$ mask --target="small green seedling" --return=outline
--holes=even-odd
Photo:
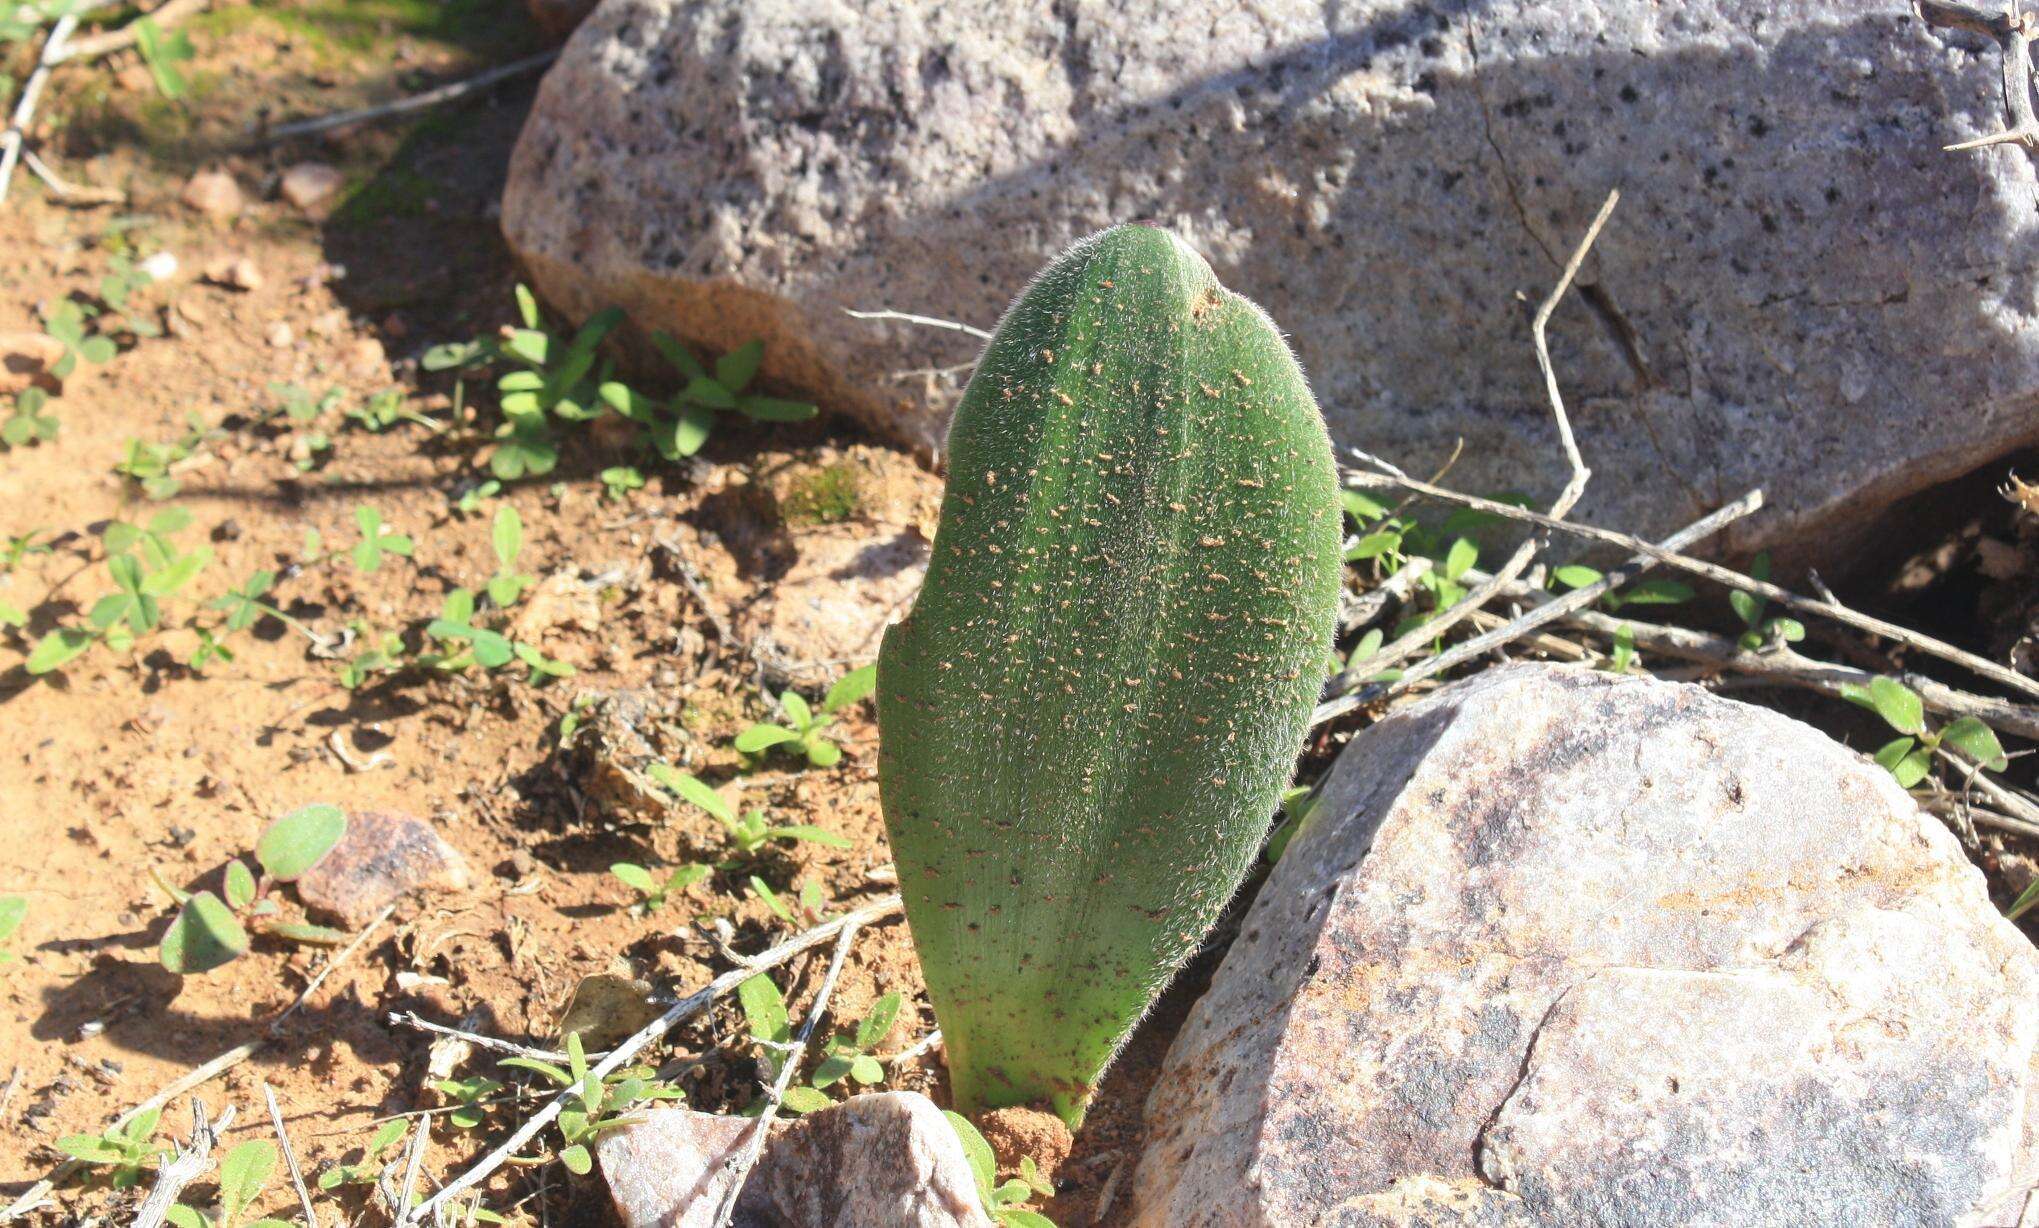
[[[996,1183],[996,1157],[986,1140],[968,1119],[951,1111],[943,1112],[957,1136],[976,1181],[980,1198],[996,1224],[1004,1228],[1055,1228],[1053,1222],[1040,1213],[1026,1209],[1021,1205],[1037,1197],[1052,1197],[1053,1187],[1041,1174],[1031,1157],[1023,1157],[1020,1166],[1020,1176],[1000,1184]]]
[[[604,485],[606,497],[616,502],[626,499],[630,493],[643,488],[646,482],[642,473],[635,466],[617,466],[602,470],[599,476]]]
[[[1790,617],[1766,617],[1768,599],[1762,595],[1737,589],[1727,594],[1730,606],[1746,628],[1737,641],[1747,651],[1760,651],[1802,641],[1806,633],[1803,624]],[[1770,577],[1771,565],[1768,552],[1757,554],[1750,567],[1749,576],[1766,583]]]
[[[401,637],[391,632],[375,632],[357,620],[350,625],[363,649],[339,664],[338,682],[349,691],[358,689],[373,677],[394,673],[402,669],[406,663],[405,650]]]
[[[623,1114],[634,1105],[648,1101],[680,1099],[683,1094],[679,1089],[658,1084],[650,1067],[625,1068],[600,1081],[593,1075],[578,1033],[569,1033],[565,1040],[569,1069],[532,1057],[504,1058],[502,1066],[531,1070],[570,1090],[579,1106],[562,1110],[557,1119],[564,1146],[557,1157],[575,1175],[586,1175],[592,1168],[592,1156],[589,1145],[605,1132],[640,1120]]]
[[[15,937],[19,933],[28,913],[28,900],[21,896],[0,896],[0,966],[19,960],[18,954],[9,948]]]
[[[49,542],[36,540],[44,530],[37,528],[24,533],[8,536],[0,546],[0,574],[6,574],[18,568],[29,556],[52,554],[54,547]]]
[[[379,510],[363,504],[355,509],[355,520],[362,537],[354,548],[352,556],[356,567],[364,573],[373,573],[380,568],[387,554],[410,558],[415,544],[410,536],[387,531]]]
[[[460,1129],[472,1129],[479,1125],[488,1112],[488,1101],[503,1089],[504,1085],[500,1081],[479,1075],[458,1079],[440,1079],[432,1085],[456,1105],[446,1114],[451,1124]]]
[[[1691,600],[1695,594],[1689,585],[1673,580],[1656,579],[1642,581],[1608,592],[1598,601],[1601,607],[1611,613],[1630,605],[1651,605],[1678,604]],[[1558,567],[1552,572],[1553,588],[1558,591],[1580,588],[1597,583],[1605,577],[1602,572],[1584,565],[1571,564]]]
[[[408,422],[425,427],[436,433],[445,429],[442,424],[410,408],[402,388],[388,388],[373,394],[361,404],[345,410],[345,417],[367,431],[377,434],[402,422]]]
[[[644,867],[633,863],[619,862],[610,867],[612,875],[641,894],[641,898],[632,908],[640,915],[658,911],[664,907],[671,897],[711,877],[714,869],[706,864],[688,863],[676,867],[662,881]]]
[[[486,590],[491,601],[499,608],[506,608],[516,602],[529,586],[537,581],[533,575],[517,573],[516,562],[523,545],[523,528],[520,515],[515,508],[506,504],[497,510],[492,527],[492,547],[498,564],[496,574],[488,581]]]
[[[878,999],[850,1036],[834,1035],[825,1043],[822,1059],[812,1074],[811,1084],[818,1088],[827,1088],[847,1078],[858,1085],[869,1086],[882,1082],[886,1076],[883,1064],[870,1052],[890,1030],[896,1020],[902,1004],[901,994],[889,991]]]
[[[46,634],[32,649],[25,669],[36,676],[59,669],[100,641],[116,652],[131,649],[138,637],[155,631],[162,623],[161,601],[180,592],[209,564],[213,552],[205,546],[181,553],[171,537],[190,524],[190,514],[179,507],[159,511],[143,529],[118,520],[109,524],[102,536],[108,573],[116,590],[97,599],[88,611],[85,624],[63,626]]]
[[[761,973],[738,984],[737,997],[750,1034],[760,1050],[757,1060],[760,1081],[768,1086],[775,1084],[783,1062],[794,1053],[793,1034],[789,1013],[782,994],[768,975]],[[789,1084],[779,1102],[781,1110],[797,1115],[828,1107],[833,1103],[828,1096],[816,1088]],[[760,1116],[768,1102],[764,1097],[758,1097],[743,1111],[746,1116]]]
[[[44,322],[45,333],[65,346],[65,352],[48,367],[49,373],[58,380],[65,379],[74,371],[79,360],[96,365],[107,363],[118,353],[115,342],[104,334],[87,333],[88,310],[74,300],[64,299],[52,306],[46,314]]]
[[[167,1221],[178,1228],[240,1228],[243,1218],[261,1196],[274,1174],[278,1158],[276,1146],[263,1138],[241,1142],[228,1151],[220,1163],[218,1182],[218,1218],[214,1219],[194,1208],[182,1204],[172,1205],[166,1216]],[[292,1228],[287,1221],[265,1217],[248,1222],[247,1228]]]
[[[155,1139],[162,1109],[153,1107],[138,1114],[124,1125],[112,1127],[102,1134],[80,1134],[60,1137],[55,1145],[63,1153],[85,1164],[108,1169],[107,1177],[114,1188],[129,1188],[137,1184],[160,1157],[172,1149]]]
[[[142,17],[135,22],[135,45],[149,71],[159,93],[163,98],[174,101],[185,97],[189,91],[189,86],[178,65],[195,58],[195,50],[186,33],[182,29],[165,31],[152,17]]]
[[[652,763],[646,771],[655,781],[676,795],[718,820],[736,854],[735,858],[722,864],[721,868],[731,868],[754,855],[772,841],[803,841],[840,849],[852,847],[852,842],[837,834],[812,825],[768,825],[763,812],[751,811],[739,816],[718,793],[696,777],[663,763]]]
[[[408,1124],[407,1119],[395,1118],[382,1124],[364,1149],[361,1160],[353,1163],[337,1164],[320,1174],[316,1184],[321,1191],[331,1191],[343,1185],[373,1184],[387,1166],[390,1151],[407,1136]]]
[[[1926,723],[1923,702],[1917,693],[1895,678],[1879,676],[1866,685],[1843,684],[1842,697],[1877,714],[1892,729],[1901,735],[1880,747],[1872,757],[1906,789],[1916,786],[1931,772],[1934,754],[1948,755],[1948,748],[1960,751],[1984,770],[2002,772],[2010,762],[1993,730],[1975,716],[1962,717],[1934,732]]]
[[[31,386],[15,395],[12,415],[0,425],[0,443],[10,448],[55,440],[59,434],[60,424],[54,413],[48,411],[50,397],[43,388]]]
[[[446,597],[440,616],[427,624],[426,635],[448,646],[446,651],[423,653],[416,659],[419,665],[448,672],[460,672],[477,665],[491,672],[515,660],[528,666],[527,682],[536,686],[552,679],[572,676],[576,672],[570,664],[546,657],[537,647],[520,641],[513,641],[499,631],[477,624],[474,593],[458,588]]]
[[[839,712],[871,695],[876,686],[876,668],[875,664],[851,671],[831,687],[816,711],[804,699],[790,688],[779,697],[779,706],[790,724],[756,723],[742,731],[735,740],[735,749],[746,754],[760,754],[776,746],[803,755],[813,766],[828,767],[840,762],[842,752],[838,744],[820,735],[823,729],[834,722]]]
[[[502,483],[494,477],[466,487],[459,492],[453,503],[454,512],[462,516],[476,515],[485,503],[501,495]]]
[[[654,333],[653,344],[687,382],[669,404],[662,406],[618,382],[603,382],[599,395],[617,413],[643,426],[656,452],[669,461],[696,454],[711,435],[718,412],[734,412],[762,422],[793,422],[811,419],[819,412],[813,404],[763,396],[749,392],[763,361],[763,342],[755,339],[717,359],[712,371],[674,338],[664,333]]]
[[[260,838],[253,856],[262,871],[259,879],[244,860],[236,858],[227,864],[221,897],[209,890],[184,893],[156,874],[156,881],[182,907],[161,942],[159,957],[164,968],[181,976],[209,972],[246,952],[251,941],[241,918],[266,919],[275,916],[278,905],[267,896],[274,885],[294,881],[327,857],[345,834],[348,820],[339,807],[326,804],[307,805],[275,821]],[[261,931],[294,941],[326,945],[344,941],[347,935],[327,927],[273,922],[264,923]]]

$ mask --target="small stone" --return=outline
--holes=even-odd
[[[348,316],[345,308],[336,307],[314,316],[307,325],[307,332],[313,335],[326,338],[336,337],[347,328]]]
[[[18,332],[0,332],[0,394],[16,394],[31,386],[41,386],[50,391],[59,391],[62,383],[48,370],[63,358],[66,348],[62,342],[43,333],[22,331]]]
[[[732,1228],[833,1228],[868,1225],[889,1228],[989,1228],[991,1221],[979,1202],[973,1176],[956,1135],[933,1102],[916,1092],[865,1094],[776,1126],[738,1199]],[[625,1228],[710,1228],[729,1189],[729,1169],[743,1148],[751,1121],[678,1109],[656,1109],[637,1124],[603,1134],[594,1148]]]
[[[1527,664],[1489,670],[1384,718],[1342,751],[1312,814],[1240,921],[1240,934],[1176,1039],[1144,1111],[1148,1132],[1123,1223],[1141,1228],[1330,1223],[1533,1228],[1591,1224],[2012,1224],[2039,1152],[2032,1121],[2039,1102],[2039,951],[1996,910],[1956,840],[1874,763],[1803,724],[1686,684]]]
[[[796,560],[773,585],[769,600],[749,602],[734,617],[744,642],[767,644],[799,668],[792,670],[795,680],[816,686],[841,674],[839,665],[806,667],[804,663],[867,660],[875,654],[885,626],[903,613],[925,574],[929,543],[915,528],[893,526],[877,529],[852,524],[833,524],[791,532]]]
[[[207,281],[224,287],[246,291],[256,290],[263,284],[264,278],[259,267],[254,260],[246,256],[222,255],[209,262],[205,267],[204,276]]]
[[[279,320],[271,322],[266,328],[264,334],[267,344],[274,348],[287,348],[294,343],[294,333],[290,325],[286,322]]]
[[[212,168],[197,172],[188,180],[181,194],[181,200],[188,207],[211,218],[226,220],[237,216],[244,207],[244,197],[236,180],[228,171]]]
[[[339,189],[343,181],[341,173],[331,165],[322,162],[308,161],[293,165],[284,172],[280,182],[280,193],[289,203],[300,209],[308,209],[326,199]]]
[[[338,919],[346,928],[359,929],[386,905],[415,890],[448,891],[466,889],[469,875],[463,858],[425,822],[405,815],[371,811],[351,814],[346,833],[334,850],[296,881],[299,895],[308,909]]]
[[[180,266],[177,258],[173,253],[166,251],[157,251],[141,261],[138,268],[156,282],[166,281],[175,276]]]
[[[380,376],[386,372],[387,356],[383,344],[375,337],[361,337],[350,343],[343,352],[342,365],[346,372],[357,377],[366,378]]]

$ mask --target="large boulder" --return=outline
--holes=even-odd
[[[844,310],[889,308],[988,326],[1050,256],[1077,237],[1119,221],[1148,218],[1179,229],[1232,287],[1269,307],[1312,374],[1335,437],[1427,473],[1463,442],[1453,481],[1468,489],[1554,494],[1565,474],[1528,338],[1527,317],[1610,187],[1626,196],[1554,327],[1553,352],[1594,477],[1581,514],[1638,531],[1660,533],[1760,484],[1771,509],[1734,530],[1730,547],[1778,543],[1832,556],[1846,539],[1824,531],[2039,438],[2039,313],[2032,282],[2035,168],[2021,148],[1951,155],[1940,146],[1999,125],[1995,52],[1973,36],[1929,32],[1896,0],[1702,0],[1672,5],[1273,0],[1186,16],[1174,0],[873,0],[605,0],[548,75],[513,160],[503,207],[504,232],[546,296],[577,316],[610,304],[711,348],[765,338],[768,373],[931,453],[979,343],[961,333],[850,318]]]
[[[1148,1134],[1127,1223],[1143,1228],[1327,1225],[2014,1225],[2035,1169],[2039,954],[1994,908],[1954,839],[1871,762],[1794,720],[1683,685],[1536,665],[1493,669],[1368,728],[1341,754],[1320,803],[1243,919],[1241,933],[1174,1043],[1145,1110]]]

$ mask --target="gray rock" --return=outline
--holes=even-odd
[[[607,305],[716,349],[765,338],[768,373],[929,452],[939,449],[958,379],[924,372],[972,361],[979,343],[956,333],[848,318],[843,308],[893,308],[989,326],[1040,266],[1073,239],[1117,221],[1149,219],[1174,227],[1289,331],[1337,438],[1426,473],[1463,440],[1457,485],[1553,495],[1564,477],[1518,294],[1538,300],[1610,187],[1626,196],[1553,329],[1553,352],[1594,478],[1581,516],[1659,534],[1761,484],[1771,508],[1733,531],[1736,547],[1775,543],[1831,558],[1842,538],[1811,531],[1846,523],[2039,437],[2032,160],[2016,150],[1950,155],[1941,145],[2001,126],[1995,55],[1971,36],[1926,31],[1904,5],[1835,0],[1704,0],[1673,6],[1509,0],[1447,5],[1273,0],[1191,21],[1165,0],[825,4],[815,0],[608,0],[580,29],[548,76],[514,158],[503,207],[504,232],[546,296],[577,317]]]
[[[1495,669],[1369,727],[1341,754],[1320,804],[1244,917],[1241,933],[1175,1042],[1145,1110],[1149,1131],[1127,1222],[1140,1228],[1259,1225],[1897,1225],[2013,1223],[2039,1158],[2035,1071],[2039,954],[1994,908],[1955,840],[1872,763],[1800,723],[1687,686],[1536,665]]]
[[[917,1093],[894,1092],[856,1096],[833,1107],[778,1124],[738,1198],[733,1228],[989,1228],[968,1162],[955,1135],[932,1102]],[[739,1158],[752,1121],[671,1108],[646,1113],[643,1122],[605,1134],[595,1148],[613,1199],[626,1228],[710,1228],[730,1186],[730,1168]]]
[[[352,930],[367,924],[384,906],[412,892],[465,890],[470,880],[464,859],[424,821],[405,815],[381,812],[357,812],[350,815],[346,833],[330,853],[295,881],[299,896],[310,911],[335,919]]]
[[[822,685],[846,672],[846,663],[874,660],[885,626],[905,614],[924,577],[929,554],[927,539],[911,528],[897,526],[829,525],[798,530],[788,536],[795,556],[786,571],[736,611],[735,620],[739,637],[784,661],[791,680],[809,686]]]

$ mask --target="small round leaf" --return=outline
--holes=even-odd
[[[348,824],[345,814],[337,805],[313,804],[301,808],[273,823],[257,843],[256,858],[269,876],[279,881],[294,881],[328,855],[345,834]]]

